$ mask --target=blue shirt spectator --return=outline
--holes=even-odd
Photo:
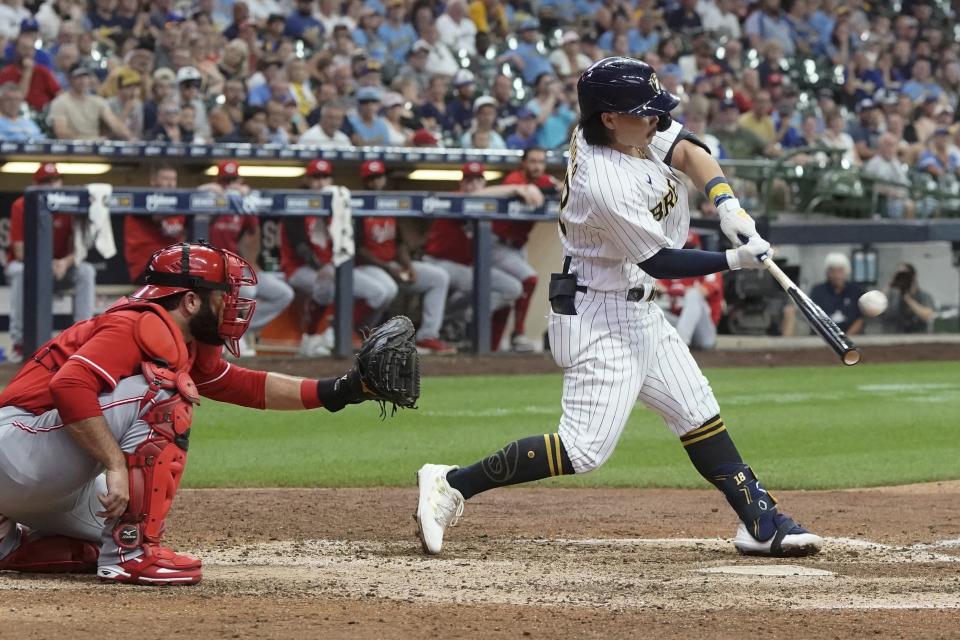
[[[537,146],[547,149],[552,149],[564,146],[569,142],[570,129],[576,119],[575,113],[564,103],[559,103],[554,108],[552,113],[541,125],[537,133]],[[537,102],[532,100],[525,106],[529,111],[538,116],[541,108]]]
[[[387,124],[384,118],[377,116],[370,122],[366,122],[357,115],[350,115],[348,119],[353,130],[353,134],[357,144],[364,146],[381,145],[385,145],[389,142],[390,135]]]
[[[910,97],[913,102],[920,102],[927,98],[939,99],[943,93],[943,89],[937,83],[930,81],[923,82],[915,80],[909,80],[902,85],[901,92]]]
[[[953,147],[948,148],[949,134],[945,129],[934,132],[933,148],[923,151],[917,159],[917,168],[930,173],[938,177],[949,175],[957,176],[958,169],[960,169],[960,153]]]
[[[248,93],[247,100],[247,104],[251,106],[264,106],[269,100],[271,96],[271,90],[268,84],[266,82],[257,86]]]
[[[46,138],[36,123],[31,119],[21,116],[8,117],[7,115],[0,115],[0,140],[16,142],[24,142],[30,140],[38,140]]]
[[[572,0],[540,0],[539,4],[540,10],[547,9],[551,12],[553,17],[568,23],[572,21],[577,14],[577,4]],[[580,14],[583,15],[596,15],[592,13]]]
[[[507,138],[506,143],[508,149],[519,150],[524,150],[536,146],[538,130],[536,115],[528,109],[524,108],[517,113],[516,131]]]
[[[533,85],[538,77],[544,73],[553,74],[554,70],[552,64],[544,54],[539,51],[536,43],[523,43],[519,44],[514,53],[523,63],[522,77],[525,83]]]
[[[286,20],[283,35],[287,37],[297,38],[301,38],[304,33],[312,29],[316,29],[319,34],[323,34],[324,30],[322,23],[313,16],[312,9],[312,2],[297,2],[297,11],[290,13]]]
[[[383,39],[378,34],[370,35],[362,29],[358,28],[352,32],[353,40],[357,47],[364,50],[369,58],[376,60],[382,64],[386,62],[388,51],[387,46]]]
[[[417,34],[412,25],[405,22],[399,25],[394,25],[389,22],[385,22],[378,28],[378,34],[391,54],[394,61],[398,64],[404,64],[407,53],[412,45],[418,38]]]
[[[757,9],[750,14],[744,24],[744,31],[748,36],[761,42],[769,40],[776,40],[782,47],[784,56],[791,57],[795,52],[795,46],[793,36],[793,29],[781,11],[777,9],[776,15],[771,15],[762,9]]]
[[[858,305],[858,301],[863,292],[862,288],[858,285],[848,281],[843,283],[839,291],[828,281],[815,285],[811,291],[810,297],[837,325],[843,332],[848,332],[853,324],[862,317]]]

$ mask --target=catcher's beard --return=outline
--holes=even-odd
[[[205,299],[200,311],[189,320],[189,327],[192,335],[199,342],[210,345],[217,346],[222,346],[224,341],[219,332],[219,319],[215,313],[211,309],[209,299]]]

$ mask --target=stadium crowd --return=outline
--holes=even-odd
[[[403,0],[191,0],[1,1],[0,30],[4,61],[0,69],[0,140],[21,141],[40,138],[301,144],[324,148],[354,144],[524,150],[523,164],[500,185],[485,186],[481,166],[465,165],[460,189],[517,196],[533,204],[556,192],[556,181],[545,172],[544,150],[565,148],[578,116],[576,80],[587,66],[606,55],[630,55],[655,66],[661,85],[682,98],[675,115],[722,159],[789,158],[794,165],[820,161],[823,154],[795,152],[806,147],[833,147],[844,163],[877,180],[882,214],[890,217],[937,216],[941,201],[914,197],[911,187],[919,178],[950,189],[960,181],[960,126],[955,122],[960,88],[960,51],[950,3],[939,0],[904,0],[894,5],[860,0],[450,0],[446,2]],[[357,321],[375,321],[404,285],[422,295],[425,320],[418,337],[426,350],[449,351],[439,337],[439,325],[469,290],[469,245],[463,230],[438,225],[408,244],[397,221],[381,221],[380,227],[359,229],[361,246],[355,286],[359,300]],[[308,226],[286,228],[285,278],[262,277],[258,296],[262,327],[301,290],[315,305],[311,316],[321,317],[329,305],[329,254],[306,240],[318,237]],[[513,349],[531,349],[522,326],[537,277],[522,255],[529,229],[505,223],[496,231],[494,288],[495,338],[514,313]],[[145,255],[143,237],[173,241],[182,236],[182,223],[153,220],[137,240],[136,221],[127,221],[126,248],[131,278],[138,277]],[[259,242],[259,232],[242,220],[226,220],[219,241],[248,255]],[[386,189],[386,168],[377,161],[364,163],[359,173],[367,189]],[[226,162],[209,190],[243,189],[235,163]],[[329,182],[330,164],[320,159],[309,166],[304,188],[320,188]],[[306,323],[303,353],[322,354],[330,345],[313,332],[323,322]],[[176,169],[161,166],[152,173],[152,186],[176,186]]]

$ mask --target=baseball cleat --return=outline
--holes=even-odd
[[[814,555],[819,552],[823,544],[823,539],[797,524],[794,520],[777,512],[774,517],[778,526],[777,530],[771,538],[765,541],[758,541],[749,532],[746,526],[741,521],[734,538],[733,543],[736,549],[743,555],[776,557],[802,557]]]
[[[416,473],[419,490],[419,500],[415,515],[419,535],[424,551],[428,554],[437,554],[441,551],[444,534],[447,528],[455,525],[463,513],[464,499],[459,491],[450,486],[446,478],[447,474],[458,467],[445,465],[426,464]]]
[[[167,548],[157,545],[143,545],[143,555],[116,565],[103,565],[97,568],[97,574],[100,580],[143,585],[192,585],[200,582],[202,577],[202,564],[200,559],[186,554],[179,554]]]

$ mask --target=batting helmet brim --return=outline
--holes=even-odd
[[[676,96],[666,91],[664,91],[647,102],[636,107],[628,112],[630,115],[647,116],[662,115],[667,114],[679,105],[680,99]]]

